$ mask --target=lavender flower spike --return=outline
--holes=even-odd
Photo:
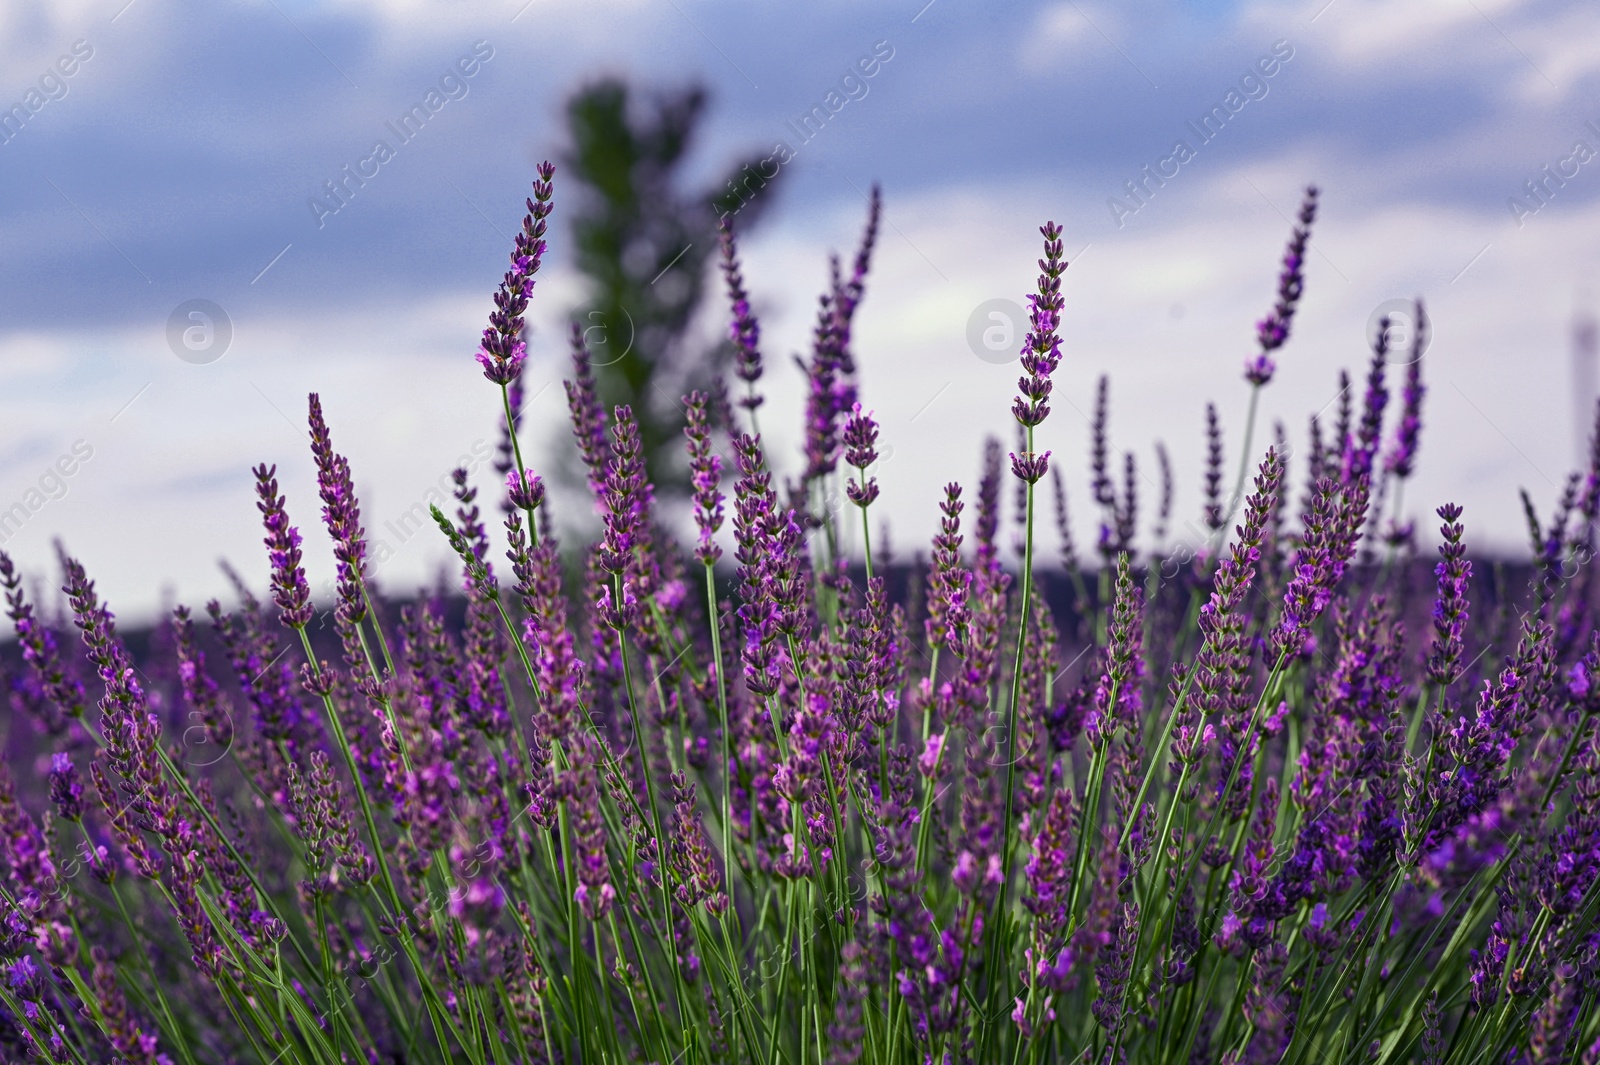
[[[846,491],[848,498],[862,508],[869,506],[877,497],[879,492],[876,478],[867,478],[864,471],[878,459],[877,447],[878,426],[872,415],[862,412],[860,405],[855,404],[844,428],[842,440],[845,447],[845,461],[860,472],[860,482],[847,482]]]
[[[541,477],[525,471],[520,473],[514,469],[507,472],[507,492],[510,503],[516,510],[529,511],[536,509],[544,502],[545,490]]]
[[[736,348],[735,374],[746,384],[746,395],[738,400],[739,405],[753,413],[764,401],[764,397],[755,391],[755,386],[762,376],[763,366],[759,345],[760,330],[758,321],[751,312],[748,293],[745,289],[731,223],[724,219],[719,228],[719,242],[721,253],[721,267],[732,308],[729,335]]]
[[[1062,258],[1061,226],[1049,221],[1040,230],[1044,237],[1045,257],[1039,261],[1038,293],[1029,296],[1032,328],[1025,339],[1021,360],[1025,375],[1019,379],[1018,387],[1021,394],[1015,399],[1012,410],[1018,422],[1030,429],[1042,423],[1049,414],[1048,398],[1052,387],[1050,376],[1059,364],[1061,357],[1058,331],[1062,304],[1059,278],[1069,264]]]
[[[1256,325],[1260,352],[1246,362],[1245,377],[1252,385],[1264,385],[1270,381],[1275,371],[1272,353],[1282,346],[1288,338],[1291,323],[1303,291],[1304,280],[1303,271],[1304,257],[1317,206],[1318,189],[1314,185],[1307,187],[1298,218],[1285,252],[1278,286],[1277,301],[1270,313]]]
[[[1447,686],[1460,676],[1463,651],[1463,637],[1468,615],[1467,588],[1473,565],[1465,558],[1466,546],[1463,540],[1463,527],[1459,520],[1464,508],[1455,504],[1446,504],[1436,511],[1444,523],[1440,528],[1444,541],[1438,549],[1442,560],[1435,566],[1439,593],[1432,613],[1436,633],[1427,667],[1428,676],[1441,686]]]
[[[528,211],[511,253],[511,265],[494,296],[495,305],[476,356],[489,380],[505,387],[515,380],[527,355],[522,335],[524,326],[523,315],[533,283],[533,275],[539,270],[546,245],[544,238],[552,205],[554,166],[547,161],[538,166],[538,178],[533,185],[533,197],[525,201]]]
[[[262,465],[254,469],[260,501],[258,507],[262,514],[267,533],[265,540],[272,569],[272,587],[274,600],[282,611],[281,619],[289,628],[301,629],[309,623],[313,615],[307,578],[301,565],[301,535],[295,527],[289,525],[285,507],[286,498],[279,494],[274,466]]]
[[[318,470],[319,495],[324,504],[323,519],[334,544],[338,580],[339,612],[348,623],[357,624],[366,616],[367,606],[364,587],[366,543],[348,460],[333,450],[330,431],[317,392],[309,394],[309,420],[312,450]]]
[[[1406,379],[1402,394],[1402,411],[1392,450],[1385,460],[1386,469],[1400,479],[1409,477],[1413,471],[1421,427],[1421,403],[1426,390],[1421,379],[1422,354],[1427,342],[1427,320],[1421,299],[1414,302],[1412,341]]]
[[[79,822],[83,811],[83,787],[78,777],[76,768],[70,756],[64,752],[56,752],[52,757],[49,779],[51,800],[62,819],[71,822]]]
[[[721,557],[722,549],[712,540],[724,521],[724,496],[719,489],[722,464],[721,457],[712,453],[708,398],[705,393],[694,391],[684,398],[689,423],[684,431],[688,444],[696,522],[699,532],[695,556],[705,565],[712,565]]]

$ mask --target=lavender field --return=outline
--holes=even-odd
[[[1309,447],[1244,445],[1234,492],[1213,407],[1205,481],[1208,546],[1162,555],[1174,487],[1164,453],[1149,545],[1134,460],[1108,454],[1109,383],[1101,378],[1088,454],[1100,539],[1082,558],[1072,544],[1059,455],[1034,449],[1063,357],[1061,309],[1071,290],[1059,225],[1046,222],[1014,402],[1015,452],[990,438],[973,492],[949,482],[929,554],[897,566],[871,547],[881,429],[863,400],[852,330],[881,226],[877,190],[858,250],[819,301],[803,416],[804,466],[782,473],[761,442],[766,360],[729,220],[720,229],[733,373],[683,397],[683,445],[696,536],[680,540],[658,512],[634,410],[602,408],[584,330],[575,324],[565,396],[602,536],[564,549],[522,439],[525,314],[546,251],[556,168],[542,164],[475,359],[503,421],[494,482],[455,472],[455,507],[430,513],[459,561],[458,582],[408,601],[375,593],[353,471],[314,392],[308,422],[320,510],[338,568],[334,602],[313,600],[297,521],[319,519],[267,462],[253,470],[266,551],[238,582],[239,607],[176,608],[134,654],[82,562],[60,549],[61,588],[36,597],[8,554],[0,562],[20,658],[7,670],[13,723],[0,799],[5,835],[3,1045],[20,1061],[1273,1061],[1557,1062],[1600,1055],[1600,775],[1593,531],[1600,506],[1600,437],[1548,516],[1525,497],[1532,552],[1517,581],[1475,579],[1461,506],[1441,504],[1436,531],[1384,516],[1413,473],[1424,433],[1426,313],[1400,353],[1382,317],[1360,390],[1344,370],[1335,418],[1309,420]],[[1253,414],[1292,332],[1318,193],[1308,188],[1284,255],[1276,295],[1243,370]],[[1039,585],[1058,566],[1070,587],[1053,609]],[[862,552],[840,550],[842,526],[858,521]]]
[[[0,671],[0,1062],[288,1065],[1600,1065],[1600,329],[1593,308],[1591,160],[1600,154],[1593,13],[1564,3],[1220,0],[1175,8],[1044,1],[978,13],[954,0],[791,13],[695,2],[335,0],[223,4],[21,0],[0,10],[0,169]]]

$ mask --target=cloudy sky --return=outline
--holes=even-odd
[[[786,143],[794,154],[773,212],[745,250],[772,368],[766,423],[781,463],[793,463],[799,391],[787,354],[804,346],[829,251],[854,244],[872,181],[886,192],[885,230],[856,333],[865,399],[884,423],[883,510],[902,549],[928,540],[941,483],[973,478],[983,434],[1008,427],[1016,367],[979,358],[967,339],[974,312],[991,300],[1021,300],[1033,280],[1040,222],[1061,222],[1069,259],[1059,405],[1040,435],[1084,498],[1087,419],[1095,377],[1112,374],[1113,442],[1152,470],[1155,440],[1164,440],[1177,466],[1176,536],[1198,515],[1204,401],[1217,401],[1236,463],[1248,391],[1240,375],[1303,186],[1324,189],[1301,313],[1262,407],[1303,446],[1306,417],[1335,401],[1339,368],[1361,369],[1370,317],[1387,301],[1424,296],[1433,322],[1421,467],[1404,503],[1414,517],[1449,499],[1465,504],[1470,540],[1504,551],[1521,549],[1519,486],[1548,511],[1577,455],[1572,325],[1596,300],[1600,201],[1600,10],[1574,2],[1369,0],[986,3],[958,0],[791,4],[647,0],[4,0],[0,19],[0,245],[0,510],[24,506],[2,546],[33,572],[51,576],[51,539],[61,536],[126,615],[148,615],[168,596],[195,603],[226,589],[215,560],[226,556],[260,584],[263,568],[249,466],[276,461],[297,519],[315,524],[314,483],[302,428],[306,392],[322,393],[339,448],[349,454],[375,536],[494,430],[497,396],[470,361],[535,162],[562,152],[561,102],[583,80],[611,72],[663,87],[702,78],[715,96],[693,166],[702,179],[752,148]],[[535,297],[529,417],[537,467],[560,436],[561,321],[579,304],[558,179],[551,254]],[[892,56],[809,142],[790,127],[875,48]],[[402,590],[431,575],[444,553],[433,537],[392,538],[381,579]],[[168,324],[198,299],[220,309],[211,362],[179,359]],[[335,213],[310,203],[382,138],[395,152]],[[1125,190],[1181,142],[1189,148],[1176,174],[1136,201]],[[408,142],[388,129],[432,90],[443,103]],[[1218,105],[1228,117],[1207,141],[1194,128]],[[698,329],[708,339],[720,330],[720,300]],[[316,577],[327,576],[323,540],[311,538]]]

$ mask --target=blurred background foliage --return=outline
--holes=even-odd
[[[690,388],[708,386],[732,348],[725,338],[708,350],[690,344],[686,334],[703,298],[723,299],[707,263],[717,251],[717,225],[723,212],[738,209],[738,230],[748,232],[773,201],[772,178],[761,179],[761,193],[741,202],[729,189],[762,159],[759,151],[740,156],[721,179],[701,188],[690,185],[691,153],[710,98],[699,83],[676,89],[641,89],[616,76],[585,84],[567,103],[568,148],[563,160],[567,181],[562,201],[568,205],[577,266],[585,281],[584,302],[572,312],[592,353],[600,399],[608,411],[616,404],[631,404],[639,420],[650,477],[659,496],[683,495],[688,482],[669,473],[681,466],[682,395]]]

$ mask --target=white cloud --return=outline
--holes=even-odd
[[[1099,39],[1093,24],[1105,25],[1114,18],[1106,12],[1093,15],[1094,23],[1081,4],[1069,0],[1040,9],[1033,17],[1021,38],[1020,47],[1021,67],[1030,73],[1043,73],[1065,62],[1093,37]]]

